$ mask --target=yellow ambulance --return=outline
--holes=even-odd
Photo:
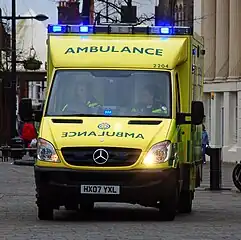
[[[161,220],[173,221],[177,212],[190,213],[196,187],[200,186],[202,161],[201,148],[201,135],[204,110],[202,101],[203,85],[203,58],[205,53],[202,39],[193,33],[190,27],[108,25],[92,26],[60,25],[48,25],[48,63],[47,76],[48,88],[43,110],[37,118],[41,120],[37,148],[37,159],[34,168],[37,196],[38,216],[40,220],[54,219],[53,210],[63,206],[68,210],[91,210],[96,202],[122,202],[158,208]]]

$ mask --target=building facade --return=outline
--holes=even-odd
[[[241,1],[239,0],[202,0],[201,5],[201,13],[202,17],[201,32],[204,37],[206,53],[205,58],[205,72],[204,99],[206,115],[206,126],[208,130],[212,147],[222,147],[223,151],[223,160],[233,162],[241,160],[241,74]]]
[[[10,35],[7,31],[7,27],[6,23],[2,22],[0,18],[0,20],[0,145],[5,144],[8,139],[9,141],[10,137],[11,129],[10,123],[11,113],[12,112],[8,111],[9,107],[9,103],[11,102],[11,90],[9,86],[9,78],[7,74],[9,69],[8,66],[7,59],[10,54]],[[0,10],[0,17],[1,17],[2,12],[0,8]]]

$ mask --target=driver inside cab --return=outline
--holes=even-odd
[[[145,115],[152,114],[168,115],[167,107],[161,102],[160,98],[161,92],[158,86],[149,84],[151,85],[146,85],[142,90],[141,101],[138,103],[137,103],[135,107],[131,109],[131,112],[144,113]]]
[[[72,96],[68,99],[68,103],[63,107],[62,111],[72,112],[79,113],[83,113],[88,112],[88,110],[99,107],[100,105],[96,100],[90,93],[88,85],[88,83],[83,81],[79,81],[75,80],[73,86],[73,94],[70,95]]]

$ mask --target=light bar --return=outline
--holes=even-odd
[[[49,25],[48,28],[48,33],[66,33],[68,28],[68,26],[66,25]]]
[[[89,34],[96,34],[100,33],[105,34],[136,34],[159,35],[191,35],[193,32],[191,27],[169,26],[146,26],[148,27],[139,26],[113,25],[115,24],[111,25],[99,25],[95,26],[91,25],[49,25],[48,28],[48,33],[55,34],[61,34],[65,33],[74,34],[82,34],[80,35]]]

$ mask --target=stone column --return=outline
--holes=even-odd
[[[232,80],[238,80],[241,76],[241,11],[240,13],[241,5],[241,1],[239,0],[230,0],[230,23],[229,21],[230,27],[229,48],[229,79]]]
[[[229,67],[228,69],[229,55],[229,4],[230,0],[216,0],[216,78],[214,79],[218,80],[227,79],[228,75]]]
[[[211,126],[210,126],[211,110],[210,112],[211,108],[211,100],[210,93],[204,93],[203,98],[204,108],[206,117],[205,120],[204,124],[209,133],[210,133]]]
[[[237,133],[237,143],[238,147],[241,147],[241,91],[238,91],[237,97],[238,99],[238,109],[237,113],[238,111],[237,115],[239,116],[237,116],[238,120]]]
[[[224,146],[228,146],[231,145],[232,141],[232,136],[233,130],[232,128],[233,124],[231,116],[232,116],[231,114],[233,107],[231,104],[231,93],[229,92],[224,92],[224,100],[223,98],[224,106],[224,140]]]
[[[211,146],[215,148],[219,148],[222,147],[221,138],[222,140],[221,131],[221,107],[222,93],[214,93],[214,99],[211,100],[211,133],[210,137],[211,141]]]
[[[215,63],[216,53],[215,55],[216,50],[215,45],[216,25],[216,0],[203,0],[203,9],[202,7],[203,14],[202,12],[203,20],[203,32],[205,47],[206,53],[204,59],[205,63],[204,68],[205,80],[207,81],[214,80],[215,76]]]

